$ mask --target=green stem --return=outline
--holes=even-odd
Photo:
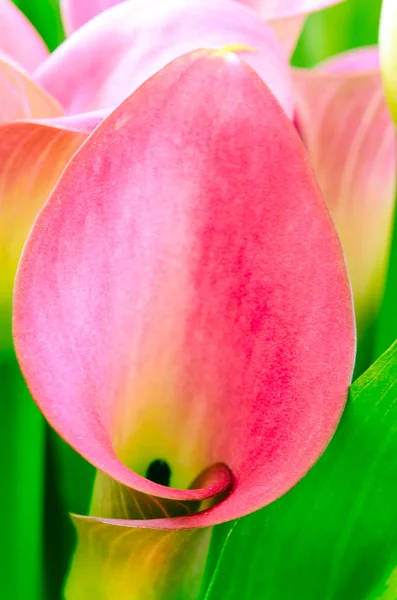
[[[70,512],[84,515],[88,514],[95,472],[94,467],[88,463],[60,438],[54,431],[47,427],[47,458],[46,481],[45,516],[45,543],[46,591],[48,600],[60,600],[65,579],[76,544],[76,533],[69,516]]]
[[[0,496],[0,513],[2,517],[2,538],[0,562],[2,597],[17,600],[43,600],[42,532],[43,514],[43,487],[44,423],[41,415],[30,397],[17,364],[15,356],[11,353],[0,362],[1,415],[0,424],[0,449],[2,481],[2,488]]]

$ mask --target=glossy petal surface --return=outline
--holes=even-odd
[[[36,73],[38,82],[59,100],[69,114],[116,106],[154,73],[178,56],[193,50],[203,48],[221,48],[227,46],[241,46],[240,54],[258,73],[269,86],[288,113],[292,115],[292,100],[291,79],[286,58],[276,36],[261,18],[240,4],[226,0],[137,0],[123,3],[98,16],[60,46]]]
[[[52,425],[92,463],[118,482],[142,492],[179,501],[211,497],[228,484],[228,472],[219,470],[214,481],[196,489],[184,490],[201,471],[218,462],[228,465],[233,473],[233,492],[219,505],[193,516],[115,523],[165,529],[208,525],[253,511],[277,498],[302,477],[326,447],[342,412],[353,365],[355,340],[350,293],[340,245],[298,136],[279,104],[257,75],[233,53],[203,51],[180,58],[153,77],[97,128],[69,165],[36,222],[21,260],[15,297],[15,340],[20,362],[35,399]],[[166,487],[143,478],[152,460],[166,459],[172,470],[171,487]]]
[[[324,64],[320,70],[296,72],[298,128],[309,152],[315,172],[336,225],[346,256],[348,271],[352,283],[359,333],[374,320],[382,297],[389,250],[394,202],[394,183],[396,171],[396,153],[394,128],[384,99],[379,70],[373,69],[377,61],[377,53],[375,49],[349,53]]]
[[[62,115],[63,111],[57,101],[51,97],[22,70],[12,61],[4,56],[0,56],[0,123],[21,119],[32,119],[44,117],[56,117]]]
[[[33,71],[48,55],[48,51],[43,41],[35,29],[18,8],[9,0],[0,0],[0,53],[3,53],[15,60],[19,64],[28,71]]]

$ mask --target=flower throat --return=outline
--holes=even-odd
[[[158,484],[165,486],[169,486],[171,477],[171,470],[168,464],[165,460],[161,459],[157,459],[152,461],[148,467],[146,474],[146,478]]]

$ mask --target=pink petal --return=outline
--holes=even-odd
[[[47,49],[43,41],[35,29],[18,8],[9,0],[0,0],[0,52],[4,53],[16,61],[28,71],[33,71],[49,54]]]
[[[236,0],[242,4],[257,11],[267,20],[282,19],[312,12],[317,11],[341,2],[343,0]],[[61,7],[63,19],[66,31],[70,34],[78,29],[99,14],[126,0],[83,0],[61,0]]]
[[[284,19],[277,19],[268,21],[268,23],[275,33],[285,51],[287,56],[292,56],[294,51],[306,19],[306,17],[302,15],[297,15],[299,16],[287,17]]]
[[[200,471],[218,462],[228,465],[233,473],[233,491],[224,502],[195,516],[126,522],[135,526],[172,528],[212,524],[246,514],[278,498],[302,477],[327,446],[343,410],[353,365],[355,340],[350,291],[340,245],[299,139],[287,116],[259,77],[233,53],[201,51],[180,58],[154,76],[97,128],[68,166],[36,222],[21,259],[14,300],[14,337],[21,365],[35,399],[53,427],[88,460],[113,479],[141,492],[178,500],[193,500],[214,495],[231,482],[226,468],[199,489],[185,490]],[[171,489],[147,480],[144,476],[151,461],[162,458],[172,467]]]
[[[70,34],[78,29],[97,15],[110,8],[120,3],[125,0],[84,0],[83,2],[80,0],[60,0],[61,11],[64,25],[66,32]]]
[[[365,49],[349,53],[325,64],[323,70],[299,71],[295,75],[297,94],[297,117],[298,127],[309,153],[316,175],[328,204],[342,242],[346,257],[349,275],[352,283],[359,334],[363,331],[375,317],[382,297],[389,249],[394,201],[394,191],[396,171],[396,149],[394,128],[384,98],[379,71],[373,69],[378,59],[374,50]]]
[[[0,125],[0,316],[1,320],[0,335],[0,351],[11,348],[11,304],[14,278],[22,249],[35,218],[47,199],[57,180],[70,158],[85,139],[95,124],[94,117],[76,117],[7,123]]]
[[[306,14],[324,9],[339,3],[344,0],[237,0],[248,6],[255,9],[261,13],[264,18],[269,20],[276,19],[281,19],[302,14]]]
[[[287,61],[279,44],[268,26],[254,13],[237,3],[226,0],[136,0],[132,2],[125,2],[100,15],[81,29],[57,49],[37,72],[37,81],[59,100],[68,114],[116,106],[153,74],[181,54],[204,47],[216,48],[240,45],[253,49],[241,51],[241,55],[259,74],[272,90],[287,112],[292,115],[291,79]]]
[[[372,71],[379,72],[380,64],[378,47],[373,46],[369,46],[356,49],[334,56],[320,64],[316,69],[328,73],[338,73],[357,74]]]
[[[31,119],[45,117],[54,117],[62,115],[63,111],[58,102],[54,99],[36,83],[12,61],[4,56],[0,56],[0,123],[22,119]]]
[[[108,116],[109,111],[105,110],[99,110],[97,111],[90,112],[69,116],[59,116],[61,117],[47,119],[45,118],[37,120],[31,120],[32,123],[37,123],[41,125],[46,125],[52,128],[63,129],[67,131],[72,131],[89,134],[102,122],[104,118]]]

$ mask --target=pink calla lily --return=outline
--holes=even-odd
[[[42,598],[40,584],[42,566],[41,557],[41,528],[43,489],[43,467],[45,463],[45,440],[46,432],[42,418],[30,399],[19,371],[13,349],[11,326],[12,298],[14,278],[21,252],[34,220],[47,199],[62,171],[73,154],[104,116],[103,114],[88,114],[66,117],[59,103],[37,84],[23,67],[23,52],[11,52],[12,46],[6,47],[13,58],[2,52],[6,38],[2,27],[11,27],[8,33],[10,41],[14,35],[16,49],[32,52],[31,59],[35,56],[28,37],[31,29],[17,26],[25,20],[13,22],[3,18],[8,5],[0,3],[0,84],[0,385],[2,432],[2,509],[9,523],[1,533],[4,550],[2,564],[2,586],[1,595],[5,598]],[[17,523],[28,523],[28,543],[24,526],[19,529]],[[18,487],[18,480],[23,482],[22,489]],[[10,4],[12,16],[14,8]]]
[[[364,333],[376,316],[382,297],[388,260],[394,203],[396,168],[396,146],[394,128],[384,97],[379,69],[378,48],[366,48],[349,52],[331,60],[311,71],[298,71],[295,75],[295,85],[297,92],[297,124],[310,156],[316,174],[340,236],[346,257],[349,275],[352,283],[359,334]]]
[[[0,54],[6,55],[14,60],[29,72],[32,72],[49,54],[47,49],[43,41],[35,29],[19,9],[15,6],[11,0],[0,0]]]
[[[68,114],[115,107],[154,73],[181,54],[201,48],[239,47],[241,56],[253,67],[272,90],[288,114],[292,115],[293,108],[291,80],[287,58],[272,29],[255,13],[240,4],[230,0],[135,0],[122,3],[97,16],[62,44],[36,72],[36,80],[62,104]]]
[[[236,1],[255,11],[270,23],[288,53],[292,53],[304,22],[306,15],[311,12],[317,11],[340,2],[340,0],[238,0]],[[112,7],[127,0],[86,0],[82,2],[78,0],[61,0],[61,7],[64,25],[68,33],[72,33],[99,14]]]
[[[142,550],[148,537],[162,536],[148,554],[168,571],[175,550],[166,561],[158,546],[190,537],[207,544],[206,528],[197,536],[194,530],[247,514],[275,500],[297,482],[315,462],[331,438],[343,410],[354,361],[355,336],[350,291],[340,245],[302,145],[290,121],[260,77],[235,54],[219,51],[198,51],[179,58],[151,78],[100,124],[72,159],[34,225],[19,266],[14,297],[14,337],[20,363],[34,398],[53,427],[99,470],[90,517],[76,517],[81,542],[66,597],[142,598],[142,582],[127,567],[109,579],[109,571],[120,558]],[[150,475],[150,468],[162,458],[170,468],[169,481]],[[189,514],[196,503],[206,499],[201,511]],[[164,589],[152,598],[166,598]]]

